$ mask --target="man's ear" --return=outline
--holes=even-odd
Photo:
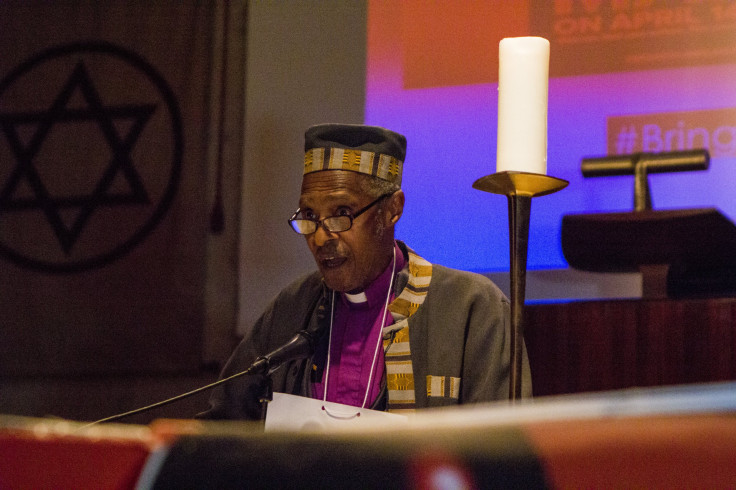
[[[387,224],[394,225],[398,222],[402,215],[405,201],[405,196],[403,190],[399,190],[392,195],[392,196],[388,198],[386,209],[387,211],[386,215],[389,221]]]

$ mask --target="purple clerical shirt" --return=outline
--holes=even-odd
[[[394,320],[388,310],[383,318],[394,265],[392,260],[386,269],[365,289],[364,294],[350,295],[343,293],[336,294],[334,317],[332,322],[330,364],[328,377],[326,368],[320,381],[313,383],[312,396],[323,400],[326,379],[327,401],[335,402],[359,407],[363,405],[366,391],[370,379],[370,390],[365,407],[370,407],[379,395],[384,371],[384,359],[383,346],[379,346],[372,378],[371,370],[378,343],[382,343],[379,332],[384,326],[392,324]],[[405,260],[399,246],[395,245],[396,259],[395,272],[401,271],[405,264]],[[393,293],[388,301],[394,301]]]

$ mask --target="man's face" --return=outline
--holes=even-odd
[[[382,209],[388,199],[375,205],[353,220],[352,228],[342,232],[328,232],[321,226],[313,233],[305,236],[308,245],[323,276],[328,287],[339,292],[359,292],[366,288],[388,265],[392,257],[393,237],[393,224],[398,218],[392,219],[391,213]],[[303,179],[299,206],[304,217],[320,219],[348,213],[353,214],[372,202],[375,198],[366,194],[360,184],[360,179],[369,178],[353,171],[332,170],[306,174]]]

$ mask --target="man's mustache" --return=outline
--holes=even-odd
[[[317,260],[322,260],[338,258],[342,257],[342,256],[337,249],[337,246],[335,242],[328,242],[321,247],[317,249],[316,254]]]

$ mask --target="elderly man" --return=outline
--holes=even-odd
[[[288,342],[298,330],[308,330],[318,338],[313,356],[285,363],[271,374],[273,390],[361,407],[393,411],[498,400],[508,398],[509,370],[509,303],[497,287],[485,277],[429,263],[401,242],[394,239],[394,227],[402,215],[405,197],[400,185],[407,140],[400,134],[375,126],[328,124],[310,127],[305,134],[305,162],[299,207],[289,221],[295,231],[304,236],[319,270],[289,285],[272,302],[231,357],[223,372],[223,378],[245,370],[259,357]],[[222,385],[214,393],[206,417],[221,419],[256,419],[262,416],[259,400],[264,380],[262,375],[249,375]],[[524,352],[523,375],[525,395],[532,393],[527,359]]]

